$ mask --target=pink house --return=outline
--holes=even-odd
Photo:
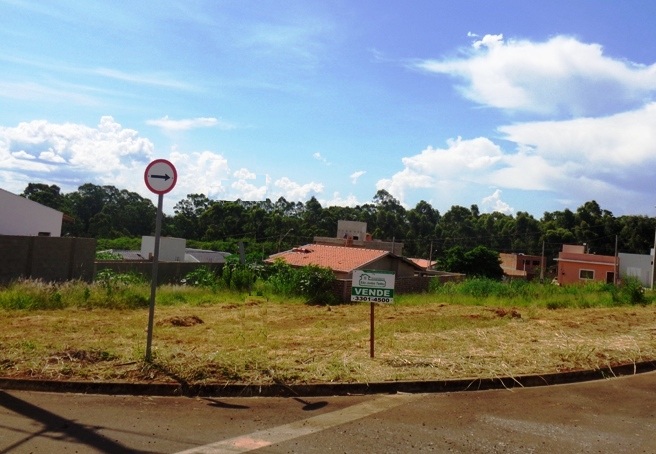
[[[603,255],[589,254],[585,252],[585,246],[573,245],[563,245],[563,249],[559,254],[556,260],[558,263],[558,271],[557,280],[560,285],[572,284],[593,281],[597,281],[609,283],[616,283],[618,264],[616,257]]]

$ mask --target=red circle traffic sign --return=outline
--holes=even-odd
[[[164,159],[158,159],[151,162],[146,168],[144,175],[145,184],[152,193],[159,194],[164,194],[172,190],[177,181],[177,172],[172,163]]]

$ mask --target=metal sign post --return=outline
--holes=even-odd
[[[157,282],[158,282],[158,266],[162,216],[163,202],[163,195],[173,189],[177,181],[177,172],[174,166],[168,161],[161,158],[150,163],[145,170],[144,177],[145,183],[149,190],[158,195],[158,202],[156,218],[154,249],[151,283],[151,291],[149,307],[149,312],[145,360],[149,363],[152,359],[152,351],[151,353]]]

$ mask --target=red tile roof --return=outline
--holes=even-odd
[[[438,261],[430,261],[426,259],[414,258],[410,258],[408,259],[417,265],[422,268],[427,269],[436,265]]]
[[[283,259],[286,263],[292,266],[299,266],[314,265],[329,268],[335,271],[348,273],[358,268],[362,267],[383,257],[390,255],[390,251],[350,247],[333,246],[314,244],[308,244],[297,248],[270,256],[266,261],[272,262],[279,258]]]

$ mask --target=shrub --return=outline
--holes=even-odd
[[[300,295],[308,298],[308,303],[314,303],[322,301],[327,302],[331,302],[335,299],[333,294],[331,293],[332,285],[335,280],[334,273],[328,268],[313,265],[309,265],[299,269],[296,272],[296,278]]]
[[[274,264],[270,265],[266,273],[266,280],[274,292],[286,296],[301,296],[305,298],[308,303],[314,303],[322,301],[329,303],[334,301],[334,297],[331,292],[332,285],[335,280],[333,272],[328,268],[313,265],[309,265],[301,268],[293,268],[281,260],[277,260]]]
[[[637,304],[646,304],[647,300],[642,283],[635,277],[629,276],[625,276],[621,281],[620,285],[613,288],[612,294],[614,302],[620,303]]]
[[[188,272],[185,276],[180,282],[184,285],[188,285],[200,287],[207,287],[214,288],[217,284],[217,276],[209,267],[203,266],[195,269],[195,270]]]

